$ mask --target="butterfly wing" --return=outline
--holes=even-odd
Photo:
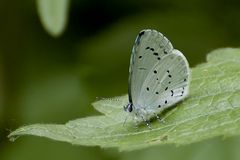
[[[135,107],[141,107],[149,111],[151,110],[162,109],[167,107],[173,104],[178,102],[186,96],[188,92],[189,74],[189,66],[187,61],[183,54],[179,51],[174,49],[172,45],[168,39],[160,33],[154,30],[142,30],[139,34],[135,41],[135,44],[133,48],[130,62],[130,66],[129,73],[130,71],[129,82],[129,101],[134,104]]]
[[[189,87],[189,80],[190,72],[188,63],[185,57],[180,51],[173,49],[171,53],[163,57],[163,61],[154,65],[152,69],[150,70],[148,75],[145,80],[141,88],[140,95],[138,98],[137,104],[143,105],[149,112],[153,112],[158,108],[162,110],[178,102],[187,96]],[[149,87],[149,90],[145,89]]]

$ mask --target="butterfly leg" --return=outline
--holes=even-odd
[[[143,116],[142,119],[145,123],[149,129],[152,129],[150,124],[146,119],[145,120]]]
[[[165,124],[166,123],[162,118],[161,120],[160,116],[155,113],[154,114],[159,122]]]

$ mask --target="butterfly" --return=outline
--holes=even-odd
[[[152,117],[161,118],[157,115],[165,109],[172,106],[178,102],[182,100],[187,96],[189,91],[190,75],[190,71],[188,62],[184,55],[178,50],[174,49],[170,41],[162,34],[155,30],[147,29],[141,31],[136,38],[135,43],[133,47],[131,56],[130,60],[129,75],[128,104],[124,106],[124,110],[134,115],[135,119],[141,122],[145,122],[148,127],[151,128],[149,121]]]

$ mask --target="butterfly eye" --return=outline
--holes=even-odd
[[[128,112],[132,112],[133,108],[132,105],[133,104],[129,105],[128,110]]]
[[[128,112],[132,112],[133,111],[133,107],[131,103],[127,104],[129,105],[124,106],[124,111]]]

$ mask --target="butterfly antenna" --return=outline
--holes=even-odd
[[[114,98],[110,98],[100,97],[96,97],[96,100],[106,100],[115,101],[119,101],[119,99]]]

